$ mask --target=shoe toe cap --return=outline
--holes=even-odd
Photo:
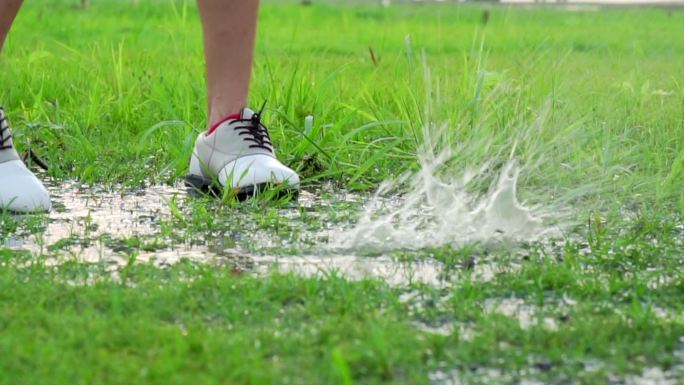
[[[26,167],[21,161],[17,160],[0,164],[0,208],[15,212],[23,213],[49,211],[51,207],[50,197],[48,192],[43,185]]]
[[[284,165],[275,158],[266,155],[258,154],[243,157],[231,162],[224,167],[219,174],[219,182],[224,186],[228,186],[232,188],[240,188],[268,183],[288,185],[291,188],[298,189],[300,181],[297,173]]]

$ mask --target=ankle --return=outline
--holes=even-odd
[[[246,101],[239,101],[227,102],[221,98],[215,98],[210,101],[209,112],[208,127],[210,128],[224,121],[228,118],[235,115],[239,115],[246,106]]]

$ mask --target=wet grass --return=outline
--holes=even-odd
[[[263,5],[251,100],[255,106],[268,99],[267,118],[282,158],[304,175],[307,192],[299,202],[260,199],[241,204],[231,200],[190,196],[174,185],[185,172],[194,137],[206,124],[200,29],[194,5],[181,3],[97,1],[86,10],[61,2],[28,1],[0,63],[0,97],[16,129],[19,150],[32,150],[47,161],[56,210],[49,216],[0,216],[0,383],[79,383],[392,384],[521,383],[638,383],[642,380],[680,382],[684,376],[683,239],[684,52],[684,13],[677,10],[625,9],[589,12],[491,7],[485,24],[482,7],[450,4],[378,6],[267,4]],[[381,181],[417,167],[415,155],[429,125],[450,127],[442,145],[458,148],[450,164],[456,170],[489,162],[495,169],[513,155],[524,167],[519,191],[529,203],[559,202],[572,207],[575,224],[556,239],[513,245],[474,245],[385,253],[344,250],[370,266],[384,258],[407,264],[431,263],[439,274],[429,279],[386,279],[375,273],[357,276],[341,268],[302,271],[288,268],[287,259],[337,256],[325,246],[328,237],[357,220],[367,193]],[[309,114],[317,117],[312,127],[303,122]]]
[[[681,298],[684,294],[678,258],[669,257],[680,245],[681,234],[667,231],[668,223],[653,223],[654,228],[663,231],[658,243],[616,235],[607,247],[586,253],[569,243],[561,254],[532,253],[524,258],[509,255],[520,267],[500,272],[484,281],[465,267],[454,271],[439,285],[410,284],[395,288],[375,279],[351,281],[334,273],[310,278],[277,273],[256,277],[231,268],[233,260],[209,264],[186,261],[161,269],[150,265],[130,264],[112,274],[107,265],[66,262],[55,266],[37,258],[3,250],[0,274],[0,296],[3,302],[0,345],[7,354],[0,361],[4,382],[41,383],[46,377],[58,383],[190,383],[426,383],[429,376],[467,379],[469,383],[516,383],[522,379],[599,383],[636,373],[643,367],[660,367],[672,376],[681,376],[684,325]],[[431,251],[436,259],[462,262],[463,255],[451,250]],[[485,258],[471,253],[475,265]],[[630,252],[620,248],[629,243]]]

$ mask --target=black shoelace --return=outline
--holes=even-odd
[[[253,114],[250,118],[244,119],[241,118],[234,121],[245,124],[234,128],[245,141],[252,142],[248,148],[261,148],[273,152],[273,148],[268,130],[261,122],[261,116],[266,104],[265,102],[260,110],[260,111]]]
[[[0,150],[4,150],[13,148],[10,142],[12,137],[7,120],[7,118],[2,107],[0,107]]]

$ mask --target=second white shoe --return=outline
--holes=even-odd
[[[260,114],[246,108],[238,114],[230,116],[207,131],[200,134],[196,141],[190,164],[189,174],[186,178],[187,185],[205,192],[217,180],[221,187],[228,188],[236,192],[239,199],[248,198],[269,187],[275,187],[284,193],[296,195],[300,186],[299,175],[284,165],[277,159],[268,130],[262,123]]]
[[[4,210],[8,210],[12,212],[27,213],[45,211],[49,211],[51,207],[50,197],[48,192],[43,185],[29,169],[25,165],[18,155],[13,145],[12,136],[4,110],[0,106],[0,211]]]

